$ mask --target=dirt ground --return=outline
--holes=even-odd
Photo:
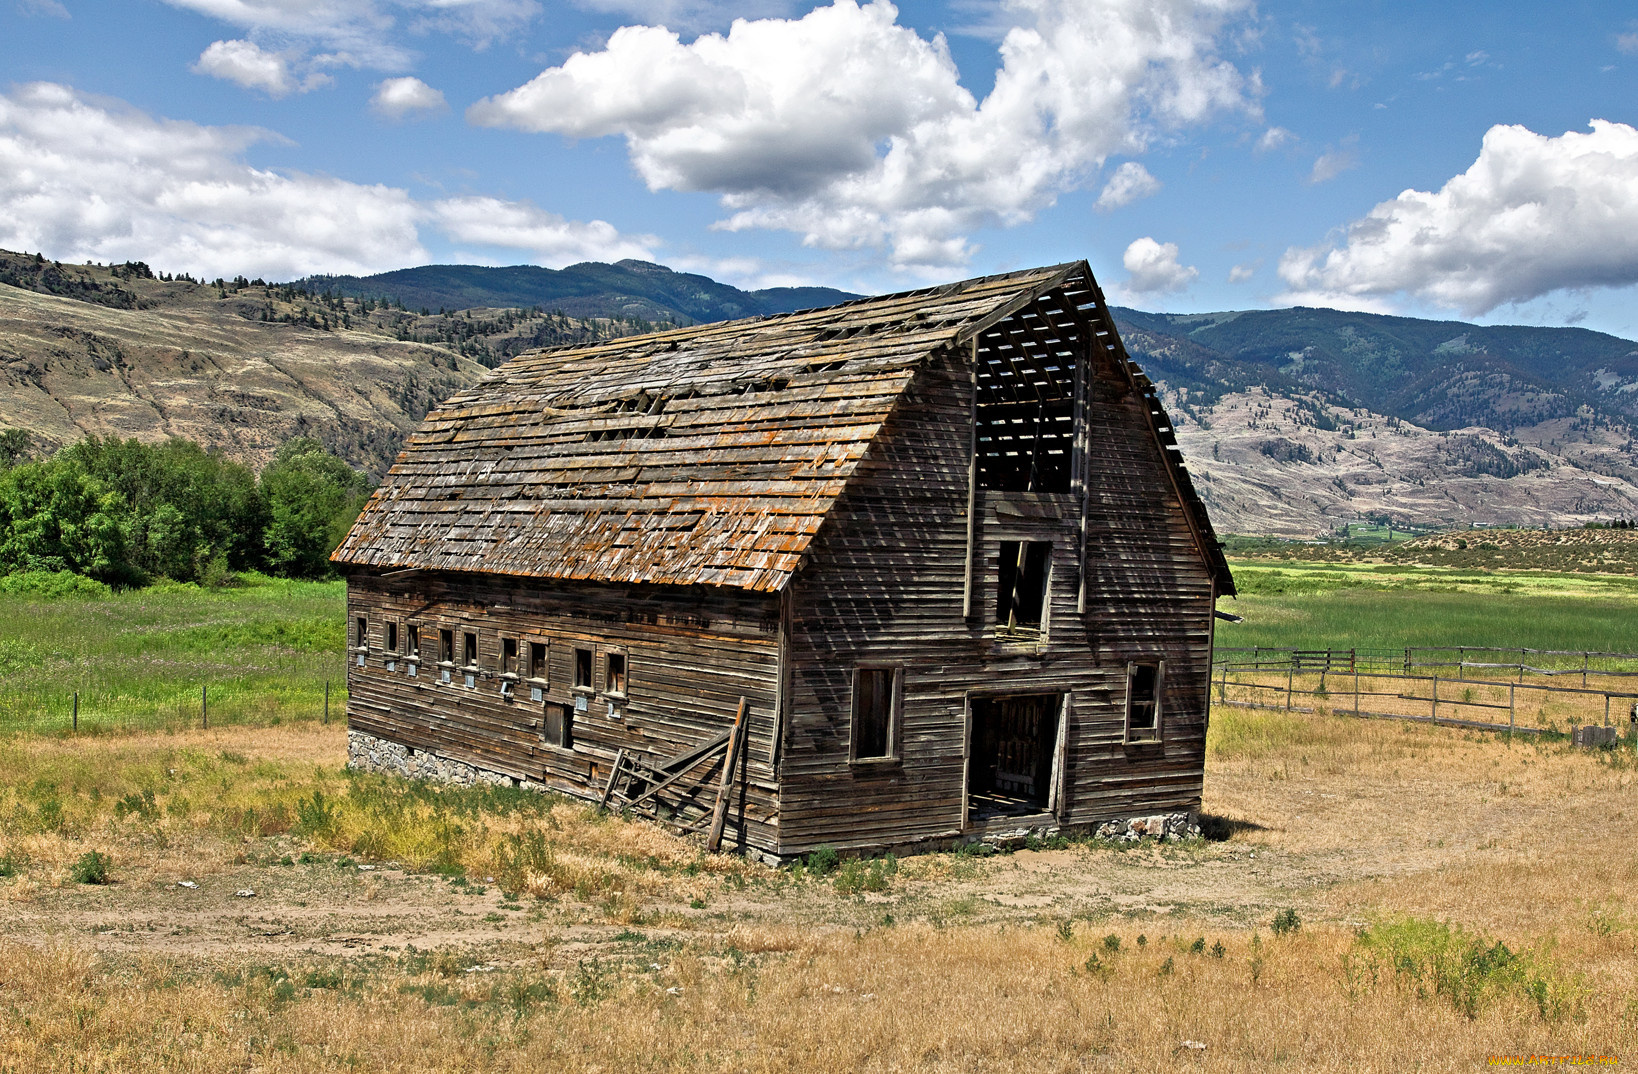
[[[1338,718],[1280,717],[1281,742],[1244,740],[1214,750],[1203,802],[1210,839],[1181,845],[1093,846],[972,857],[943,854],[904,859],[886,892],[843,896],[821,880],[796,883],[771,870],[708,900],[657,897],[587,904],[568,896],[510,902],[488,877],[451,879],[310,849],[289,836],[248,840],[213,859],[154,857],[110,885],[14,881],[0,904],[0,938],[36,945],[59,941],[102,955],[158,955],[188,960],[389,957],[408,951],[452,952],[474,973],[522,960],[564,968],[639,940],[701,939],[754,927],[856,930],[887,921],[979,924],[1080,919],[1168,931],[1264,929],[1277,911],[1294,908],[1306,923],[1360,924],[1384,913],[1426,914],[1506,937],[1541,935],[1585,923],[1592,914],[1638,919],[1638,804],[1633,803],[1634,765],[1561,745],[1510,743],[1490,735]],[[304,761],[340,765],[344,739],[334,730],[301,746]]]

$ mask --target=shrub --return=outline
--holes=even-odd
[[[825,845],[817,848],[806,857],[806,870],[814,876],[826,876],[836,870],[840,860],[837,851],[831,846]]]
[[[94,849],[81,856],[70,868],[70,878],[73,882],[83,884],[102,885],[110,882],[111,858]]]
[[[1121,947],[1121,940],[1119,936],[1115,934],[1109,934],[1104,937],[1102,941],[1104,948],[1111,952],[1118,952]]]
[[[1294,933],[1300,929],[1300,917],[1293,908],[1287,908],[1278,912],[1274,917],[1271,923],[1271,930],[1276,935],[1283,935]]]

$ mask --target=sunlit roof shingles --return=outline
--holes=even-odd
[[[1042,290],[1065,265],[748,322],[722,324],[521,356],[430,414],[337,553],[337,562],[391,568],[419,567],[610,581],[726,585],[763,590],[781,589],[921,362],[999,305]],[[641,394],[666,400],[654,415],[626,406]]]

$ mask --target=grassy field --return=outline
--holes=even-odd
[[[172,584],[122,592],[60,597],[0,592],[0,733],[65,733],[71,724],[74,692],[78,691],[80,732],[195,727],[201,719],[201,688],[208,689],[209,721],[223,725],[321,719],[326,681],[331,683],[333,712],[340,716],[345,706],[344,583],[275,580],[251,575],[239,587],[220,590]]]
[[[1204,807],[1207,838],[1178,844],[1057,841],[1000,854],[954,853],[769,869],[571,800],[494,788],[441,788],[345,771],[345,729],[317,723],[314,687],[340,672],[340,586],[261,585],[223,593],[177,590],[60,600],[0,595],[0,643],[27,652],[0,680],[7,718],[0,754],[0,1071],[695,1071],[1472,1070],[1502,1056],[1638,1056],[1638,768],[1630,748],[1606,751],[1422,725],[1224,707],[1212,713]],[[1364,572],[1288,564],[1250,582],[1237,610],[1286,615],[1349,645],[1373,621],[1404,638],[1503,642],[1503,609],[1542,629],[1543,608],[1564,608],[1562,625],[1604,618],[1573,638],[1628,636],[1633,594],[1597,578],[1487,581],[1484,575]],[[48,690],[53,669],[133,700],[97,734],[69,739],[18,678]],[[197,681],[242,683],[242,708],[202,731],[187,708]]]
[[[1638,816],[1631,759],[1418,727],[1225,709],[1213,719],[1206,805],[1213,840],[1121,848],[1074,842],[985,857],[959,854],[781,870],[705,855],[696,843],[568,801],[486,790],[438,790],[342,773],[343,732],[310,723],[64,739],[14,737],[0,753],[0,1071],[447,1071],[1264,1070],[1468,1070],[1497,1055],[1629,1056],[1638,1051]],[[94,852],[107,872],[84,879]]]
[[[1527,571],[1490,571],[1362,563],[1323,563],[1240,558],[1230,562],[1242,596],[1220,601],[1219,608],[1244,616],[1246,622],[1218,624],[1218,645],[1314,648],[1357,648],[1462,645],[1638,653],[1638,577]]]

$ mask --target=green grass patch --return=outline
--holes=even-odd
[[[1493,572],[1356,564],[1274,563],[1234,562],[1234,576],[1243,596],[1220,602],[1220,608],[1245,617],[1242,623],[1218,623],[1216,640],[1219,647],[1390,648],[1409,646],[1456,646],[1638,652],[1638,578],[1529,572]]]
[[[322,717],[326,680],[331,684],[331,715],[339,720],[345,705],[345,583],[274,580],[252,575],[238,588],[214,589],[175,584],[118,592],[102,587],[51,587],[42,582],[57,576],[11,576],[0,587],[0,734],[66,732],[72,723],[74,694],[79,693],[79,732],[172,729],[200,723],[202,687],[208,689],[210,724],[268,724]]]
[[[1361,931],[1344,963],[1351,987],[1356,990],[1368,980],[1373,985],[1388,977],[1401,987],[1413,989],[1421,998],[1442,997],[1470,1020],[1494,1002],[1507,998],[1527,1001],[1543,1019],[1556,1021],[1577,1014],[1581,1008],[1581,985],[1566,978],[1545,956],[1534,952],[1514,952],[1505,945],[1441,922],[1405,917],[1382,922]]]

